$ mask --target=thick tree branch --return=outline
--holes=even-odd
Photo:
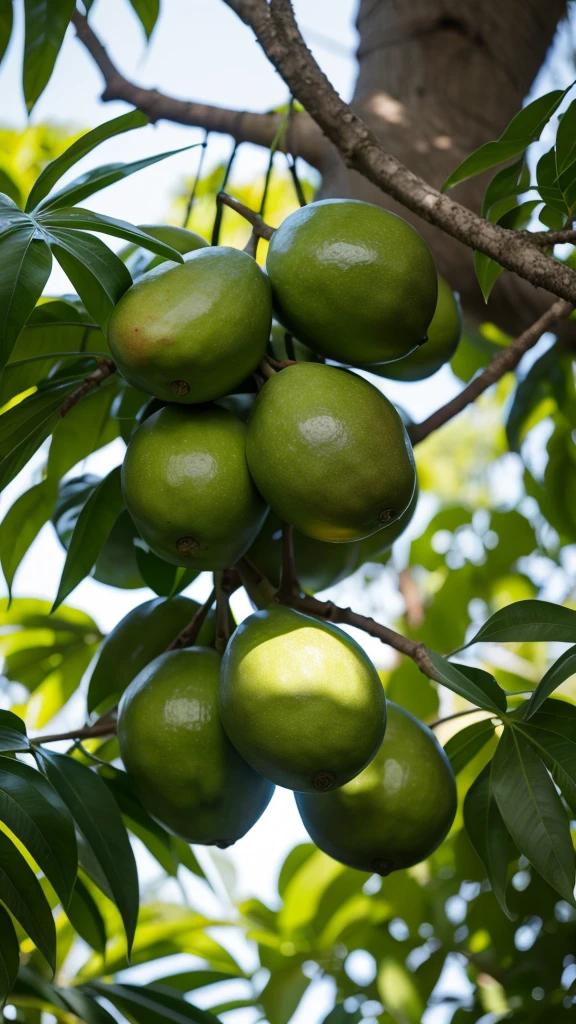
[[[236,568],[244,585],[250,590],[259,589],[264,600],[269,602],[276,600],[306,614],[337,624],[355,627],[412,659],[423,674],[434,680],[442,681],[430,659],[425,645],[407,638],[370,617],[355,612],[350,608],[343,608],[330,601],[323,602],[312,596],[296,593],[279,595],[264,576],[244,557],[239,561]]]
[[[308,50],[297,25],[290,0],[226,0],[227,4],[253,29],[263,50],[286,82],[295,98],[301,102],[331,142],[337,147],[346,163],[418,216],[470,247],[492,257],[504,267],[537,286],[542,287],[572,303],[576,303],[576,273],[567,266],[547,255],[515,232],[489,222],[430,186],[384,149],[375,135],[357,114],[341,99]]]
[[[446,423],[472,403],[485,391],[503,376],[517,367],[523,355],[535,345],[545,332],[552,329],[557,321],[568,316],[574,307],[560,298],[541,317],[501,352],[497,354],[483,372],[476,377],[453,399],[419,424],[413,424],[407,429],[413,445],[423,440],[431,433]]]
[[[258,113],[228,109],[210,105],[181,100],[162,93],[157,90],[140,87],[126,78],[115,65],[84,15],[77,10],[71,18],[78,37],[90,54],[100,71],[105,83],[105,88],[101,98],[105,102],[116,100],[123,100],[145,113],[152,123],[162,119],[232,136],[236,142],[249,142],[269,148],[284,118],[283,113]],[[280,140],[278,148],[301,157],[314,166],[320,167],[329,154],[330,148],[314,120],[307,114],[299,113],[294,116],[289,139]]]

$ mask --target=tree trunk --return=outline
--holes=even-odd
[[[520,107],[541,66],[566,7],[564,0],[433,0],[360,0],[357,25],[360,34],[358,75],[352,105],[378,135],[388,151],[437,188],[464,157],[485,142],[497,138]],[[323,164],[322,196],[352,196],[380,204],[412,221],[430,244],[440,272],[460,294],[467,317],[476,321],[491,319],[515,333],[535,319],[552,298],[510,274],[502,274],[486,307],[476,281],[471,251],[405,210],[356,173],[348,171],[335,151],[333,158]],[[479,213],[489,174],[462,184],[454,190],[454,197]]]

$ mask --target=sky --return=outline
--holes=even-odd
[[[126,0],[97,0],[93,9],[93,26],[126,76],[176,96],[238,108],[266,110],[287,101],[287,89],[262,54],[251,33],[221,0],[164,0],[164,11],[148,49],[140,26]],[[226,855],[216,854],[220,865],[232,864],[237,874],[236,893],[272,900],[279,867],[291,846],[307,839],[290,792],[278,790],[270,806],[253,830]],[[126,105],[100,103],[101,79],[89,56],[70,30],[50,84],[32,114],[32,124],[48,119],[80,129],[94,126],[127,110]],[[350,99],[354,84],[356,35],[353,22],[356,0],[295,0],[296,12],[310,48],[342,96]],[[137,223],[163,221],[180,181],[195,171],[198,149],[164,161],[98,194],[89,204],[90,208]],[[163,122],[109,141],[72,173],[109,161],[130,160],[202,141],[202,131]],[[25,559],[16,580],[15,594],[53,599],[64,557],[50,526],[45,527]],[[88,580],[79,586],[68,602],[91,613],[101,628],[108,631],[129,609],[152,596],[149,591],[121,592]],[[8,57],[0,71],[0,125],[24,128],[26,117],[20,86],[20,55],[22,44],[22,3],[16,3],[17,27]],[[460,386],[446,368],[430,382],[407,386],[385,382],[386,393],[420,419],[454,394]],[[305,1001],[292,1024],[318,1024],[332,1003],[330,983],[319,983]],[[250,178],[265,168],[268,153],[247,144],[241,148],[236,171],[239,179]],[[0,497],[0,514],[4,514],[16,497],[36,480],[43,459],[39,457]],[[116,442],[88,460],[83,470],[103,474],[122,460],[123,444]],[[398,597],[383,585],[375,584],[369,594],[376,610],[386,602],[389,620],[399,611]],[[357,578],[340,585],[335,596],[340,603],[357,605],[362,591]],[[388,653],[377,641],[356,634],[379,666],[390,665]],[[208,162],[224,160],[230,152],[230,138],[212,137]],[[76,701],[59,717],[62,727],[76,725],[82,717],[82,704]],[[205,574],[188,591],[200,601],[209,592],[210,580]],[[557,61],[538,83],[539,92],[556,85]],[[240,618],[250,612],[246,600],[236,594],[233,607]],[[154,870],[143,853],[139,857],[146,877],[152,878]],[[53,292],[64,283],[56,273],[49,284]],[[251,1015],[234,1016],[235,1024],[251,1024]],[[416,535],[421,520],[419,515],[412,530]],[[443,980],[452,985],[453,976]]]

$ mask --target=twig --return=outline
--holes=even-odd
[[[446,423],[472,403],[485,391],[506,373],[515,369],[526,352],[534,346],[545,332],[551,329],[557,321],[568,316],[572,312],[573,306],[561,299],[553,303],[549,309],[506,348],[497,354],[483,372],[476,377],[453,399],[419,424],[413,424],[407,430],[413,445],[422,441],[431,433]]]
[[[282,598],[282,603],[315,617],[338,624],[356,627],[412,659],[423,674],[437,681],[442,681],[430,659],[425,644],[407,638],[370,617],[362,615],[349,608],[342,608],[330,601],[322,602],[310,595],[293,594]],[[264,599],[269,602],[278,598],[275,590],[269,582],[246,558],[242,558],[236,565],[242,580],[261,592]]]
[[[109,718],[106,722],[100,721],[91,726],[85,726],[70,730],[65,732],[43,735],[31,739],[31,743],[37,745],[66,740],[85,739],[107,735],[112,735],[116,733],[117,729],[117,722]]]
[[[170,651],[193,646],[204,623],[208,614],[216,599],[216,592],[213,588],[211,593],[202,606],[198,609],[188,625],[183,629],[167,647],[165,651]]]
[[[480,713],[489,714],[483,708],[472,708],[466,710],[457,712],[436,720],[429,725],[429,728],[434,729],[442,725],[446,722],[465,716],[472,714]]]
[[[576,230],[573,228],[566,228],[562,229],[537,232],[522,231],[518,233],[524,238],[527,243],[542,247],[549,247],[557,244],[572,243],[576,243]]]
[[[275,376],[277,372],[269,362],[265,356],[260,363],[258,369],[260,375],[266,380],[271,378]]]
[[[264,359],[274,370],[278,371],[292,365],[296,365],[297,360],[291,359],[281,360],[277,360],[265,353]]]
[[[116,367],[112,360],[108,359],[103,359],[95,370],[84,379],[84,383],[77,388],[63,403],[60,409],[60,416],[65,417],[72,407],[78,403],[89,391],[97,387],[108,377],[116,371]]]
[[[568,301],[576,304],[576,273],[568,266],[541,251],[533,242],[529,243],[516,232],[488,221],[431,186],[384,149],[376,135],[351,107],[342,100],[311,54],[298,27],[290,0],[224,0],[255,33],[264,52],[296,97],[339,151],[348,167],[357,171],[387,194],[425,220],[466,245],[493,258],[506,269]]]
[[[224,192],[219,192],[217,196],[217,200],[239,214],[251,224],[254,232],[257,236],[265,239],[270,240],[276,229],[265,223],[260,215],[235,198]]]
[[[218,653],[223,653],[231,636],[232,630],[229,596],[242,584],[236,570],[227,570],[214,573],[216,601],[216,635],[215,646]]]
[[[281,603],[288,603],[292,598],[300,595],[300,587],[298,583],[294,553],[293,532],[293,527],[290,523],[283,522],[282,527],[282,560],[280,584],[277,594],[277,600]]]

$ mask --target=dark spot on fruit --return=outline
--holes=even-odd
[[[320,771],[315,776],[313,780],[313,784],[316,789],[320,791],[326,791],[332,788],[335,781],[335,777],[334,774],[328,771]]]
[[[392,509],[386,509],[381,512],[379,516],[380,521],[384,523],[389,523],[396,518],[398,514],[396,510]]]
[[[141,330],[138,328],[134,328],[135,333],[136,332],[138,332]]]
[[[372,868],[374,872],[382,876],[387,876],[393,869],[393,862],[383,858],[375,858],[372,862]]]
[[[176,547],[179,553],[190,554],[196,551],[200,546],[198,541],[192,537],[182,537],[176,541]]]
[[[181,397],[185,396],[189,393],[190,389],[189,385],[186,381],[182,380],[176,380],[171,383],[171,389],[173,394],[177,397]]]
[[[220,849],[225,849],[229,847],[234,844],[234,840],[216,840],[213,845]]]

